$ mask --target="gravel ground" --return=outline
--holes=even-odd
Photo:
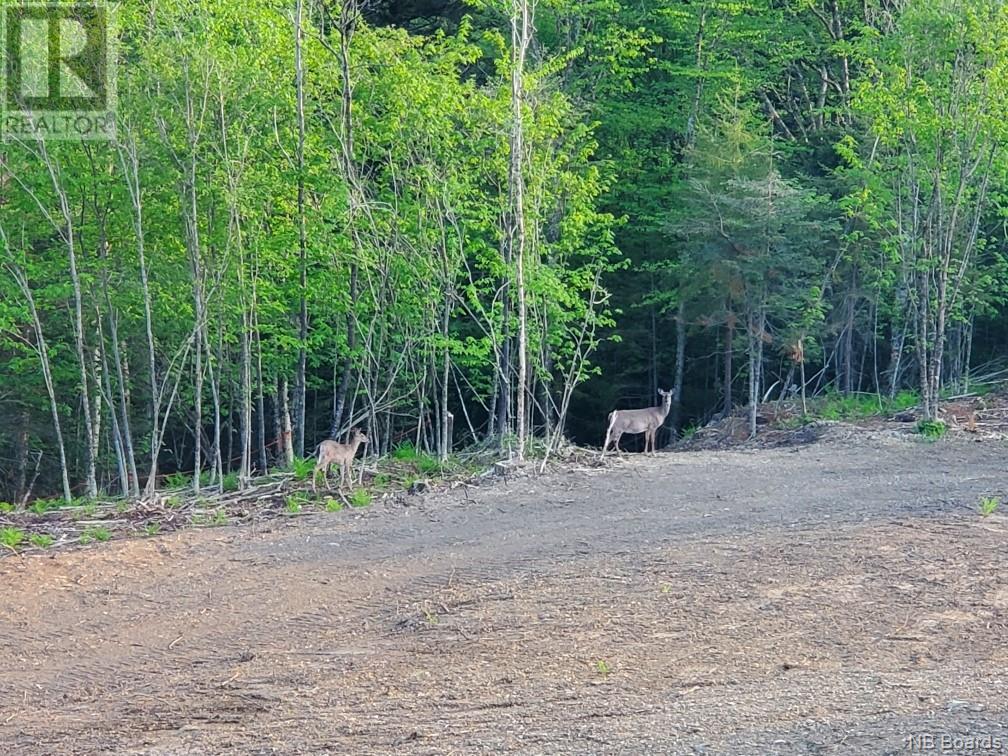
[[[805,447],[630,455],[601,467],[583,466],[348,511],[254,526],[183,531],[152,539],[119,541],[43,556],[0,560],[0,752],[21,754],[540,754],[754,754],[1008,753],[1008,582],[1004,578],[1008,517],[976,513],[980,496],[1006,494],[1005,443],[952,438],[932,444],[895,432],[856,432],[836,426]]]

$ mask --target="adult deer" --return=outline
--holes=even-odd
[[[319,446],[317,463],[314,470],[312,480],[313,490],[317,492],[317,476],[320,470],[328,488],[328,470],[334,463],[339,463],[341,467],[340,489],[342,488],[348,472],[352,485],[352,464],[360,444],[368,444],[369,438],[358,428],[354,428],[348,443],[342,444],[332,440],[323,441]]]
[[[649,443],[653,454],[655,450],[655,442],[657,430],[661,427],[670,411],[673,392],[658,389],[663,401],[660,406],[634,410],[615,410],[610,413],[605,442],[602,452],[603,459],[611,441],[615,446],[616,450],[619,455],[619,440],[623,433],[645,433],[645,453],[647,452]]]

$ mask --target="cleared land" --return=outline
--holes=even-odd
[[[44,557],[8,557],[0,561],[0,752],[21,754],[622,753],[646,754],[907,753],[910,736],[988,736],[1008,751],[1008,579],[1008,517],[976,513],[979,498],[1006,494],[1005,443],[951,438],[932,445],[894,432],[854,433],[833,429],[816,443],[791,448],[670,453],[439,494],[259,526],[185,531],[146,540],[117,541]]]

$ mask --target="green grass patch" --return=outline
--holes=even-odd
[[[168,489],[178,489],[191,488],[193,483],[193,476],[184,472],[178,471],[165,476],[165,483]],[[200,473],[200,484],[201,488],[210,486],[211,474],[208,470]]]
[[[372,497],[370,493],[363,489],[356,489],[350,494],[349,501],[351,506],[357,508],[366,507],[370,505],[372,501]]]
[[[986,383],[970,383],[968,389],[968,396],[987,396],[1002,387],[998,382]],[[944,386],[940,393],[940,399],[947,400],[954,396],[959,396],[964,394],[964,387],[961,385]]]
[[[9,513],[14,511],[14,505],[8,502],[0,502],[0,513]]]
[[[314,471],[316,460],[313,458],[299,458],[295,457],[291,470],[294,474],[297,481],[303,481],[309,479],[312,475]]]
[[[817,413],[823,419],[832,421],[861,419],[884,413],[886,404],[876,395],[853,394],[848,396],[830,393],[824,399]]]
[[[144,532],[147,537],[151,537],[155,536],[159,534],[161,529],[161,524],[156,522],[152,523],[148,523],[144,528]]]
[[[285,508],[288,513],[293,514],[297,514],[301,513],[304,507],[309,501],[305,494],[295,493],[290,496],[286,499]]]
[[[191,518],[191,524],[198,526],[221,526],[229,524],[229,519],[225,508],[212,506],[212,502],[207,501],[200,504],[204,507],[204,511],[194,514]]]
[[[27,508],[36,515],[43,515],[51,511],[55,511],[66,505],[63,499],[37,499]]]
[[[36,533],[29,536],[29,542],[34,546],[38,548],[44,549],[48,548],[54,544],[54,540],[52,536],[47,534],[40,534]]]
[[[21,529],[10,527],[0,528],[0,545],[13,549],[17,548],[25,539],[25,533]]]
[[[1001,505],[1000,499],[993,497],[982,497],[978,503],[978,510],[981,515],[986,517],[995,513]]]
[[[106,528],[98,526],[88,528],[80,535],[80,543],[87,544],[94,542],[105,542],[111,539],[111,532]]]
[[[442,467],[439,461],[432,456],[416,449],[412,442],[405,442],[397,447],[392,453],[392,458],[399,461],[411,463],[416,468],[418,472],[429,475],[440,472]]]
[[[926,439],[930,441],[936,441],[944,437],[947,431],[947,426],[943,421],[937,420],[923,420],[918,423],[917,428],[918,433]]]
[[[344,507],[342,502],[330,497],[325,500],[325,510],[328,512],[337,512],[342,511]]]
[[[165,485],[171,489],[179,489],[191,486],[192,480],[192,476],[186,474],[182,472],[177,472],[169,474],[165,478]]]
[[[892,398],[869,393],[859,393],[844,395],[831,390],[822,397],[809,402],[809,414],[797,419],[789,419],[790,428],[805,425],[817,419],[833,421],[854,421],[876,416],[894,414],[915,407],[919,402],[919,395],[912,391],[902,391]]]
[[[233,472],[226,475],[222,478],[222,490],[225,492],[230,492],[237,491],[239,487],[239,476],[237,472]]]
[[[891,400],[885,399],[883,400],[887,405],[889,412],[899,412],[916,407],[920,400],[919,395],[913,391],[904,390],[900,392]]]
[[[694,437],[700,429],[700,426],[694,423],[695,424],[691,424],[682,430],[681,435],[681,441],[688,441]]]

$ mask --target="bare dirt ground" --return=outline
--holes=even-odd
[[[454,754],[489,753],[666,754],[910,754],[911,740],[962,746],[945,754],[1008,751],[1008,517],[976,513],[979,497],[1006,493],[1006,444],[952,438],[933,444],[892,433],[847,434],[835,429],[813,444],[791,448],[669,453],[476,488],[261,526],[184,531],[152,539],[120,541],[39,557],[0,560],[0,752],[22,754]]]

